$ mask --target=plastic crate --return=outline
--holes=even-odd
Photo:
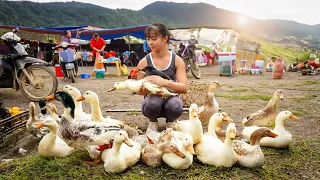
[[[26,127],[26,123],[29,117],[29,111],[24,111],[26,112],[23,112],[14,116],[12,116],[8,118],[0,120],[0,148],[3,148],[7,144],[3,142],[11,142],[12,140],[15,136],[11,136],[9,135],[14,135],[16,131],[17,131],[20,129],[25,129]]]

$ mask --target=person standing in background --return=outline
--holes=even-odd
[[[103,63],[99,63],[96,59],[96,53],[101,53],[99,54],[103,56],[105,47],[106,47],[106,43],[104,39],[100,37],[98,33],[94,33],[93,36],[93,37],[90,42],[90,45],[92,49],[93,58],[95,62],[94,64],[94,68],[97,69],[101,69],[105,68],[106,71],[106,68]],[[91,74],[94,75],[94,72]]]
[[[100,52],[100,55],[103,55],[105,47],[106,47],[106,43],[104,39],[100,37],[98,33],[94,33],[93,37],[90,41],[90,45],[92,49],[92,52],[95,60],[96,56],[95,58],[96,55],[96,52]]]
[[[67,30],[68,31],[64,31],[64,37],[62,41],[63,42],[71,43],[71,39],[72,35],[71,36],[71,31]]]

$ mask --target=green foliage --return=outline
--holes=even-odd
[[[298,61],[301,62],[309,59],[310,55],[310,52],[303,52],[303,54],[302,52],[298,58]]]
[[[15,25],[35,27],[48,27],[67,26],[90,25],[105,28],[115,28],[120,27],[135,26],[157,22],[161,22],[165,23],[169,26],[179,24],[178,21],[173,20],[169,20],[165,18],[152,15],[147,15],[143,14],[138,11],[123,9],[114,10],[86,3],[70,2],[39,3],[24,1],[0,1],[0,5],[1,9],[0,14],[0,24],[9,25]]]
[[[319,169],[320,155],[320,144],[318,140],[320,136],[316,136],[312,139],[296,137],[288,149],[262,148],[266,159],[264,166],[260,168],[246,168],[236,165],[231,168],[227,168],[204,165],[194,158],[194,162],[190,168],[186,170],[175,170],[166,165],[160,167],[152,168],[140,163],[139,163],[119,174],[110,174],[105,172],[102,164],[91,166],[83,163],[83,159],[88,161],[89,157],[86,152],[77,151],[69,157],[63,158],[57,158],[47,159],[36,156],[29,156],[16,159],[9,163],[0,163],[0,179],[88,179],[302,179],[302,177],[315,177]]]
[[[258,38],[250,37],[246,35],[242,35],[245,37],[260,44],[261,46],[261,50],[260,48],[261,54],[261,59],[265,59],[268,57],[273,58],[282,57],[286,58],[284,59],[285,61],[288,57],[287,62],[284,63],[290,64],[296,60],[298,58],[299,61],[303,61],[309,59],[310,53],[311,52],[301,52],[295,49],[291,48],[281,47],[268,42]]]

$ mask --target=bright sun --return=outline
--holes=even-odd
[[[247,18],[244,16],[239,16],[238,19],[239,24],[243,25],[246,24]]]

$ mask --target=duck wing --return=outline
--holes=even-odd
[[[243,156],[250,154],[251,150],[251,146],[248,144],[242,141],[236,140],[234,140],[233,143],[233,147],[235,151],[238,154],[236,155]]]
[[[253,121],[254,121],[264,116],[265,115],[265,111],[261,110],[258,111],[258,112],[250,114],[251,115],[246,116],[243,120],[243,124],[247,126],[251,125]]]
[[[154,94],[158,93],[156,92],[161,92],[160,86],[157,85],[146,81],[146,82],[143,83],[143,87],[145,88]]]

